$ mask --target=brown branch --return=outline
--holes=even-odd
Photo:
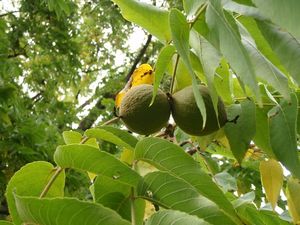
[[[19,11],[10,11],[12,12],[8,12],[0,15],[0,18],[3,17],[7,16],[14,13],[21,12]]]
[[[135,59],[131,68],[127,74],[126,77],[126,81],[128,81],[130,79],[131,75],[134,71],[136,68],[138,64],[139,63],[146,52],[146,51],[150,44],[152,39],[152,35],[150,33],[147,38],[147,40],[143,47],[141,49],[139,53]]]

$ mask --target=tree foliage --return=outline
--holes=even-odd
[[[300,6],[297,0],[289,0],[283,3],[277,0],[245,0],[241,1],[199,0],[168,1],[161,5],[155,1],[153,5],[135,0],[91,1],[87,2],[49,1],[21,1],[17,12],[5,13],[0,16],[0,91],[1,167],[2,193],[8,180],[6,195],[12,223],[16,225],[24,223],[47,224],[153,224],[234,224],[299,224],[300,216],[298,194],[300,190],[299,133],[300,129],[299,118],[299,64],[300,42],[297,21],[299,14],[295,12]],[[205,123],[207,117],[204,103],[196,85],[200,83],[208,86],[215,109],[220,95],[226,104],[228,121],[224,128],[210,135],[198,137],[189,136],[172,123],[159,133],[146,137],[131,134],[119,123],[108,126],[91,127],[99,116],[102,122],[113,117],[114,94],[123,86],[130,62],[134,62],[132,68],[144,61],[154,62],[156,76],[153,94],[153,99],[159,87],[172,93],[192,84],[196,102]],[[137,25],[149,33],[147,42],[136,58],[126,45],[128,36]],[[84,176],[80,184],[84,191],[80,193],[70,189]],[[123,51],[125,63],[117,65],[117,57]],[[87,116],[80,116],[86,106],[91,106]],[[82,105],[78,105],[82,97],[90,98]],[[95,92],[91,94],[91,86],[97,84]],[[28,182],[19,182],[30,178],[35,178]],[[16,172],[21,166],[32,161],[36,161],[26,165]],[[75,127],[78,131],[67,131]]]

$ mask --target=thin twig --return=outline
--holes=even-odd
[[[100,125],[103,126],[108,125],[117,121],[121,118],[119,117],[115,117],[107,121]]]
[[[132,225],[136,225],[136,216],[134,203],[135,199],[134,187],[131,187],[131,194],[130,198],[131,202],[131,223]]]
[[[207,7],[208,3],[205,3],[202,7],[201,6],[197,12],[196,11],[195,17],[191,22],[190,24],[192,24],[189,26],[193,27],[196,22],[198,18]]]
[[[173,91],[174,85],[176,74],[179,61],[180,56],[181,55],[177,54],[175,65],[173,73],[172,78],[170,89],[170,92],[172,95]]]

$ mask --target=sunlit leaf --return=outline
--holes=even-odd
[[[6,196],[8,204],[9,211],[13,221],[14,225],[21,225],[22,222],[18,213],[16,209],[16,205],[13,193],[14,192],[21,195],[34,196],[40,196],[50,178],[54,175],[55,169],[51,163],[41,161],[37,161],[24,166],[18,171],[13,176],[8,184],[6,192]],[[46,197],[63,197],[64,193],[65,175],[63,171],[56,179],[47,193]]]
[[[82,135],[78,132],[74,131],[64,131],[62,135],[63,135],[63,138],[66,144],[75,144],[80,143],[81,139],[82,139]]]
[[[18,195],[15,195],[15,199],[17,207],[18,212],[22,220],[23,221],[28,224],[32,224],[33,223],[41,225],[83,225],[81,224],[92,225],[98,224],[105,225],[130,225],[131,223],[123,219],[114,211],[99,204],[90,202],[86,202],[73,198],[57,198],[51,199],[47,198],[41,199],[34,197],[22,197]]]
[[[136,138],[126,131],[114,127],[108,126],[102,126],[98,128],[94,128],[86,130],[85,134],[86,136],[91,138],[92,137],[102,140],[110,142],[119,146],[127,148],[133,150],[138,140]]]
[[[295,224],[298,224],[300,221],[300,194],[299,196],[300,190],[300,180],[298,179],[290,178],[287,183],[286,193],[289,210]]]
[[[197,11],[199,11],[201,7],[205,2],[205,0],[183,0],[183,6],[185,11],[187,15],[187,19],[190,20],[194,19],[194,18],[196,15]]]
[[[161,41],[166,43],[170,41],[171,37],[169,22],[169,12],[149,4],[134,0],[112,0],[121,8],[121,12],[125,19],[126,19],[142,27],[155,36]]]
[[[72,145],[59,146],[56,150],[54,154],[54,160],[60,167],[65,168],[71,168],[78,169],[91,172],[98,175],[102,175],[119,181],[128,185],[135,186],[140,178],[140,176],[128,166],[113,156],[106,152],[97,149],[91,146],[85,145],[74,144]]]
[[[281,188],[282,188],[283,182],[283,170],[281,166],[277,161],[273,159],[269,159],[268,161],[261,161],[260,166],[260,171],[262,183],[263,186],[268,200],[271,204],[274,210],[276,207]]]
[[[151,105],[154,101],[157,91],[162,80],[164,74],[167,69],[167,67],[171,60],[175,52],[175,50],[174,46],[170,45],[167,45],[161,50],[157,58],[157,60],[155,66],[155,78],[153,86],[153,97],[151,103]]]

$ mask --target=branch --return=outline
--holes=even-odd
[[[7,16],[14,13],[21,12],[19,11],[10,11],[12,12],[8,12],[0,15],[0,18],[3,17]]]
[[[146,51],[150,44],[152,39],[152,35],[150,33],[147,38],[147,41],[146,42],[135,59],[133,64],[131,68],[127,74],[126,77],[126,81],[128,81],[130,79],[131,75],[134,71],[135,70],[138,63],[139,63],[146,52]]]

